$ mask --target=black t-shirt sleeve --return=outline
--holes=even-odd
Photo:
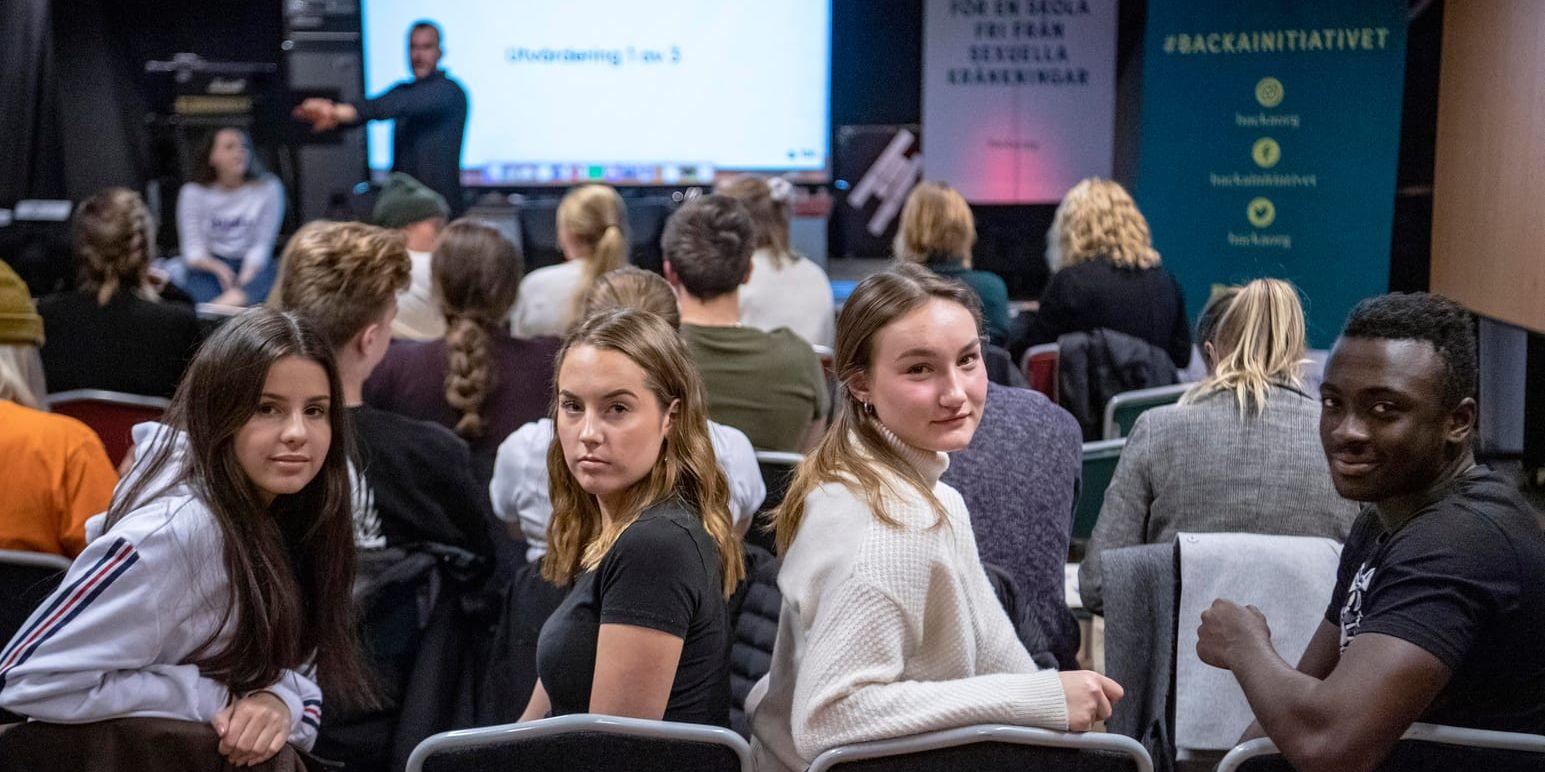
[[[1517,603],[1520,593],[1520,571],[1515,554],[1505,535],[1493,524],[1483,518],[1432,513],[1412,523],[1394,537],[1376,569],[1363,603],[1363,615],[1357,634],[1378,633],[1400,638],[1416,645],[1442,660],[1452,670],[1458,669],[1482,632],[1490,627],[1498,616]]]
[[[599,623],[604,624],[624,624],[650,628],[685,638],[696,610],[701,606],[707,580],[701,558],[691,535],[679,525],[663,518],[646,518],[626,529],[598,567],[597,579],[600,597]]]
[[[1336,580],[1324,619],[1331,624],[1339,626],[1341,621],[1340,614],[1345,603],[1348,589],[1362,562],[1367,559],[1372,543],[1381,529],[1376,512],[1370,507],[1364,507],[1354,522],[1340,555]]]

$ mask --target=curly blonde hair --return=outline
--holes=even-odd
[[[1153,248],[1148,224],[1129,193],[1117,182],[1099,178],[1086,178],[1068,191],[1056,210],[1052,225],[1047,234],[1047,261],[1054,270],[1097,259],[1105,259],[1120,267],[1141,269],[1160,265],[1160,254]]]
[[[98,305],[105,305],[121,289],[127,289],[150,301],[159,298],[148,286],[147,271],[155,255],[155,227],[149,211],[138,192],[114,186],[91,197],[81,204],[76,213],[75,228],[75,247],[81,259],[82,288],[95,291]]]
[[[408,287],[412,265],[400,232],[360,223],[317,220],[302,227],[291,237],[282,254],[279,278],[267,304],[272,308],[297,312],[316,327],[333,351],[340,349],[364,328],[381,318],[397,293]]]

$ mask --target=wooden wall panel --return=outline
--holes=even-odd
[[[1476,313],[1545,333],[1545,3],[1537,0],[1447,0],[1445,14],[1436,144],[1431,289],[1460,301]]]

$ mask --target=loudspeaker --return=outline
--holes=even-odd
[[[352,101],[364,98],[360,11],[358,3],[351,0],[286,0],[284,7],[284,57],[289,95],[283,120],[290,121],[289,141],[296,147],[298,190],[292,192],[297,198],[302,222],[346,211],[354,185],[368,179],[364,128],[356,127],[313,136],[305,125],[288,117],[288,110],[305,98],[315,96]]]

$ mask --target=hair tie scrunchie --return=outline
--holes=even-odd
[[[793,194],[794,186],[786,179],[782,177],[772,177],[767,180],[770,198],[775,202],[782,203],[789,201]]]

